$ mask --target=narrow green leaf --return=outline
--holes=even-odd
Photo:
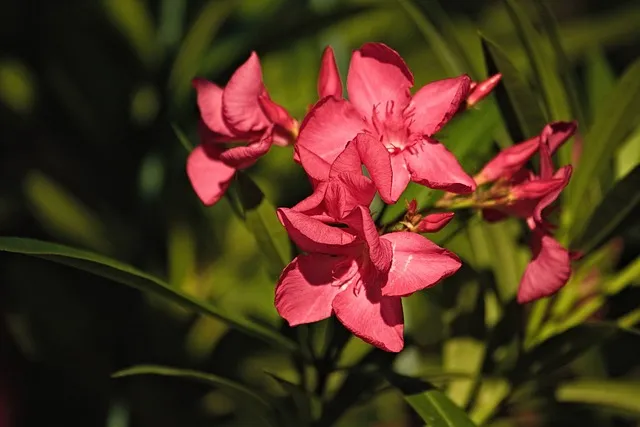
[[[292,248],[287,232],[277,218],[275,209],[252,179],[245,173],[239,172],[230,189],[231,196],[235,201],[234,205],[248,228],[254,236],[260,249],[268,260],[270,273],[277,276],[292,259]]]
[[[625,176],[633,170],[633,168],[640,164],[640,125],[633,132],[631,136],[622,144],[616,156],[615,167],[615,178],[620,179]]]
[[[516,30],[525,48],[526,53],[534,71],[534,77],[537,82],[537,86],[542,93],[546,104],[549,121],[562,120],[570,120],[574,118],[569,105],[566,92],[557,68],[557,59],[546,49],[541,36],[536,30],[527,13],[523,8],[520,2],[516,0],[503,0]],[[570,163],[571,157],[571,144],[564,144],[559,153],[562,165]]]
[[[245,319],[238,318],[206,303],[195,299],[174,289],[168,284],[157,278],[138,270],[131,266],[98,254],[53,243],[33,239],[10,237],[0,237],[0,251],[29,255],[70,266],[164,298],[198,313],[215,317],[236,329],[278,347],[291,351],[297,351],[296,344],[271,329]]]
[[[426,424],[428,427],[475,427],[475,425],[467,415],[464,410],[451,401],[446,395],[432,385],[419,379],[403,376],[396,374],[390,373],[385,376],[391,384],[402,392],[404,398]]]
[[[174,123],[172,123],[171,126],[176,136],[181,144],[186,150],[187,152],[191,152],[194,148],[192,143],[191,142],[182,130]]]
[[[566,402],[592,404],[599,405],[632,412],[640,416],[640,381],[628,380],[609,380],[601,379],[590,380],[587,379],[583,380],[576,380],[560,384],[556,390],[556,397],[560,402]]]
[[[275,426],[273,418],[275,414],[272,406],[266,399],[247,387],[241,384],[226,378],[211,374],[198,371],[153,365],[140,365],[122,370],[112,374],[112,378],[122,378],[141,375],[153,375],[169,377],[173,377],[195,381],[221,389],[230,393],[241,399],[239,401],[251,408],[260,411],[266,424]]]
[[[479,375],[484,355],[485,347],[482,342],[469,337],[452,337],[445,341],[443,348],[443,367],[446,372],[463,372],[468,374],[470,378],[466,379],[454,380],[449,383],[446,390],[446,395],[456,404],[462,407],[466,407],[472,396],[475,376]]]
[[[599,114],[603,112],[603,102],[615,86],[615,75],[603,52],[600,48],[594,48],[588,54],[585,73],[586,87],[590,110],[590,116],[592,122]]]
[[[51,234],[68,242],[78,244],[97,250],[108,252],[113,249],[112,242],[109,241],[107,232],[104,225],[100,220],[97,215],[64,188],[47,176],[37,171],[31,171],[26,175],[23,186],[26,198],[34,215],[44,228],[48,230]]]
[[[590,217],[586,226],[581,233],[573,232],[572,234],[577,235],[573,247],[585,253],[588,253],[597,248],[611,237],[617,227],[633,214],[640,204],[640,192],[637,191],[640,186],[640,166],[636,166],[626,177],[616,183],[614,187],[607,193],[605,197]]]
[[[540,99],[533,91],[525,77],[513,64],[502,48],[481,34],[482,46],[490,75],[500,71],[502,75],[502,84],[497,87],[495,91],[499,106],[508,127],[512,121],[509,116],[515,114],[521,131],[510,129],[510,133],[514,141],[521,141],[539,133],[546,123],[545,114],[540,104]]]
[[[181,103],[188,93],[192,78],[195,77],[205,53],[211,44],[212,40],[237,3],[233,0],[209,0],[198,13],[195,21],[188,31],[186,36],[177,54],[171,70],[168,83],[177,103]]]
[[[608,165],[611,158],[630,132],[636,127],[640,111],[640,59],[629,66],[603,104],[603,110],[607,113],[598,115],[586,136],[579,164],[569,184],[570,194],[569,214],[564,218],[563,225],[571,225],[568,237],[572,237],[579,231],[576,223],[579,211],[584,217],[588,215],[590,211],[585,212],[585,206],[584,199],[590,187]]]
[[[453,76],[462,74],[467,71],[458,55],[450,49],[449,45],[445,41],[436,28],[415,4],[410,0],[397,0],[400,5],[414,22],[433,51],[437,59],[440,63],[447,74]]]

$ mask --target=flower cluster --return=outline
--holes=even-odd
[[[431,82],[412,93],[413,75],[399,54],[382,43],[367,43],[353,53],[346,81],[348,100],[343,98],[342,83],[330,46],[323,53],[318,82],[319,99],[299,124],[285,109],[271,100],[263,83],[259,60],[255,53],[235,72],[224,89],[202,79],[194,80],[201,117],[201,144],[188,156],[187,173],[197,194],[207,206],[220,200],[236,170],[250,166],[273,145],[294,145],[294,160],[301,165],[312,183],[313,193],[294,207],[278,209],[277,215],[301,253],[282,272],[275,291],[275,305],[280,314],[291,326],[323,320],[334,314],[345,327],[367,342],[388,351],[398,352],[404,347],[402,297],[432,286],[456,272],[462,264],[456,255],[428,240],[422,233],[438,231],[452,219],[454,208],[480,208],[486,220],[495,221],[510,215],[524,218],[531,230],[533,258],[519,287],[518,301],[526,302],[552,294],[566,282],[570,273],[569,253],[551,237],[552,227],[545,218],[546,211],[566,185],[572,171],[568,165],[555,172],[550,155],[575,132],[575,123],[552,123],[540,135],[503,151],[473,178],[466,173],[453,154],[434,136],[456,115],[480,102],[499,83],[500,74],[476,84],[467,75]],[[408,202],[406,216],[391,233],[380,233],[368,209],[377,192],[385,204],[397,203],[410,181],[448,193],[435,205],[440,211],[419,213],[415,201]],[[540,169],[538,175],[526,167],[533,154],[540,153]]]

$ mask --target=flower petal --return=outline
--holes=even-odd
[[[354,230],[359,237],[366,242],[368,250],[369,259],[375,268],[379,273],[386,273],[391,266],[392,258],[390,243],[386,240],[382,240],[379,235],[375,224],[367,207],[361,206],[356,206],[349,215],[346,216],[342,221]]]
[[[272,132],[268,129],[260,139],[245,146],[238,146],[230,148],[220,154],[220,160],[228,165],[237,169],[243,169],[252,165],[262,156],[268,152],[272,144]]]
[[[396,203],[406,188],[411,179],[411,175],[408,169],[407,163],[403,154],[399,153],[390,155],[392,174],[392,184],[389,196],[382,199],[388,203]],[[383,191],[380,192],[382,198]]]
[[[297,123],[285,108],[273,101],[266,92],[258,96],[258,102],[264,113],[270,122],[280,127],[284,130],[292,133],[296,131]]]
[[[211,131],[217,135],[221,135],[223,140],[232,138],[234,135],[225,122],[223,118],[222,98],[223,94],[223,89],[213,83],[201,78],[196,78],[191,82],[197,93],[197,102],[202,120]]]
[[[401,298],[397,297],[383,297],[377,283],[369,284],[364,283],[358,293],[356,285],[352,284],[344,291],[336,295],[332,303],[333,309],[339,321],[354,334],[368,343],[389,352],[400,352],[404,346],[404,323]]]
[[[437,232],[444,228],[454,217],[454,212],[443,212],[439,213],[430,214],[426,216],[418,223],[417,230],[420,233],[432,233]]]
[[[519,303],[524,304],[554,294],[566,284],[571,274],[570,256],[568,251],[549,235],[541,233],[540,231],[534,230],[531,243],[533,256],[525,271],[518,289],[517,299]]]
[[[444,145],[434,140],[425,139],[403,152],[413,181],[433,189],[440,189],[459,194],[470,193],[475,191],[476,185],[472,178],[464,171],[453,154],[447,150]]]
[[[435,81],[424,86],[414,95],[409,108],[412,114],[413,121],[411,125],[411,131],[422,135],[431,136],[440,130],[451,118],[465,101],[468,93],[471,81],[467,74],[462,76]]]
[[[548,124],[543,130],[541,134],[541,139],[546,141],[549,147],[550,154],[553,155],[557,149],[573,135],[577,129],[577,121],[565,122],[559,121]]]
[[[529,160],[539,149],[539,137],[537,136],[528,140],[511,146],[499,152],[493,159],[488,162],[474,179],[478,185],[495,181],[499,179],[509,179],[517,172],[524,167]]]
[[[305,156],[312,154],[320,158],[330,166],[346,146],[357,134],[365,129],[366,125],[361,116],[349,102],[331,97],[326,97],[319,101],[306,116],[301,126],[299,135],[296,144],[301,163],[308,173]],[[316,159],[309,162],[317,164]],[[319,171],[313,170],[314,174]]]
[[[277,213],[280,221],[287,231],[290,237],[299,248],[305,252],[331,254],[335,255],[342,254],[353,253],[354,249],[360,245],[356,238],[356,236],[340,228],[328,225],[316,219],[310,217],[302,213],[285,208],[278,208]]]
[[[452,275],[462,266],[458,257],[450,251],[440,247],[421,235],[409,232],[394,232],[381,236],[382,239],[390,242],[392,251],[392,264],[388,274],[387,284],[382,287],[382,294],[388,296],[407,296],[417,291],[434,285],[443,279]]]
[[[297,256],[284,270],[279,278],[275,293],[275,306],[279,314],[292,326],[319,321],[329,317],[332,313],[332,302],[336,295],[344,289],[343,282],[348,282],[350,268],[344,268],[343,265],[350,265],[349,258],[317,254]]]
[[[371,178],[379,192],[382,200],[388,203],[395,203],[401,194],[394,194],[394,178],[392,166],[392,157],[381,141],[368,134],[361,133],[357,135],[354,141],[361,161],[365,166]],[[402,183],[403,176],[399,175],[399,182]],[[395,188],[400,188],[397,184]]]
[[[331,169],[331,164],[313,152],[296,142],[295,146],[295,154],[294,159],[300,163],[308,176],[310,177],[312,182],[325,181],[329,178],[329,174]]]
[[[338,98],[342,98],[342,84],[341,80],[335,59],[333,50],[331,46],[327,46],[324,51],[322,57],[319,76],[317,86],[318,94],[320,99],[328,96],[332,96]]]
[[[212,205],[219,201],[227,189],[236,170],[219,160],[219,156],[224,148],[212,143],[203,143],[194,149],[188,157],[186,166],[187,174],[194,190],[202,202],[208,206]]]
[[[248,60],[235,71],[224,90],[222,99],[223,111],[223,116],[226,122],[235,133],[260,132],[270,125],[270,121],[266,116],[259,104],[258,97],[266,92],[262,78],[262,73],[259,59],[256,53],[252,52]]]
[[[414,82],[412,74],[401,57],[396,51],[381,43],[367,43],[353,53],[350,64],[347,80],[347,86],[350,102],[365,116],[371,116],[374,106],[391,101],[395,104],[395,108],[401,111],[410,101],[410,90]]]
[[[535,209],[534,218],[536,222],[541,223],[543,222],[543,211],[557,199],[564,188],[568,185],[572,172],[572,167],[570,164],[559,169],[553,176],[553,180],[559,180],[560,182],[555,189],[549,192],[540,200]]]
[[[375,195],[376,189],[370,179],[363,175],[351,173],[342,173],[337,177],[330,180],[327,187],[325,197],[325,204],[327,211],[332,218],[339,221],[346,217],[350,213],[358,206],[369,206]]]

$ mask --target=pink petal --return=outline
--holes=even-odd
[[[342,98],[342,84],[341,80],[335,59],[333,49],[329,46],[327,46],[324,51],[322,57],[318,82],[318,94],[320,99],[328,96],[332,96],[338,98]]]
[[[336,295],[343,290],[343,282],[348,281],[349,268],[343,268],[351,265],[348,258],[316,254],[298,256],[286,267],[279,278],[275,293],[275,306],[280,316],[287,320],[290,326],[314,322],[328,318],[332,313],[332,302]]]
[[[334,219],[340,221],[353,211],[358,206],[369,206],[375,195],[376,189],[370,179],[365,176],[352,173],[342,173],[337,177],[330,180],[326,189],[325,200],[325,205],[328,213]]]
[[[403,332],[404,324],[401,297],[384,297],[376,283],[370,284],[359,284],[360,288],[352,284],[344,291],[335,296],[332,305],[338,320],[351,332],[368,343],[389,352],[400,352],[404,346]]]
[[[411,175],[408,169],[404,155],[400,152],[395,154],[390,155],[392,171],[392,185],[389,196],[382,199],[388,203],[395,203],[400,197],[406,188],[411,179]],[[381,197],[385,189],[383,186],[381,193]]]
[[[502,75],[498,73],[479,83],[473,84],[469,94],[466,101],[467,107],[471,107],[478,103],[492,92],[493,89],[497,86],[501,79]]]
[[[228,187],[235,173],[235,169],[227,165],[218,159],[223,148],[215,144],[201,144],[192,151],[188,157],[186,166],[187,174],[194,190],[202,202],[208,206],[213,205],[221,199]]]
[[[354,137],[354,140],[350,141],[343,150],[336,158],[332,164],[330,169],[329,178],[336,177],[343,173],[362,173],[362,161],[358,149],[357,141]]]
[[[286,109],[278,104],[271,100],[266,92],[258,97],[259,104],[269,121],[280,127],[284,130],[290,132],[296,132],[297,123],[296,120],[292,118]]]
[[[324,220],[318,217],[326,213],[324,207],[324,200],[328,184],[327,180],[319,183],[314,190],[311,195],[301,201],[290,209],[292,210],[320,220]],[[330,219],[327,214],[325,219]]]
[[[331,164],[313,152],[296,142],[295,147],[295,153],[299,163],[300,163],[308,176],[314,181],[325,181],[329,178],[329,174],[331,169]]]
[[[272,144],[272,133],[268,130],[262,137],[260,140],[251,143],[245,146],[238,146],[230,148],[220,154],[220,160],[228,165],[237,169],[243,169],[252,165],[262,156],[268,152]]]
[[[550,154],[553,155],[557,149],[573,135],[577,129],[577,121],[567,122],[563,122],[559,121],[548,124],[543,130],[541,134],[541,139],[546,141],[549,147]]]
[[[411,125],[411,131],[422,135],[431,136],[440,130],[451,118],[465,101],[468,93],[471,81],[467,74],[463,76],[436,81],[423,86],[413,97],[409,110],[412,114],[413,122]]]
[[[397,52],[382,43],[367,43],[353,53],[350,64],[347,80],[347,88],[350,101],[364,116],[371,116],[374,106],[392,101],[397,109],[401,111],[410,101],[410,89],[414,83],[412,74],[403,60]]]
[[[235,71],[224,90],[222,99],[223,111],[223,115],[230,128],[236,133],[258,132],[263,130],[271,124],[268,118],[267,118],[259,104],[258,97],[266,93],[262,78],[262,73],[258,56],[253,51],[248,60]]]
[[[433,189],[440,189],[459,194],[471,193],[475,190],[476,185],[472,178],[467,175],[458,162],[454,155],[450,152],[440,143],[433,140],[425,139],[403,152],[413,181]]]
[[[425,216],[419,223],[416,230],[420,233],[432,233],[437,232],[444,228],[454,217],[454,212],[443,212],[441,213],[436,213]]]
[[[223,89],[213,83],[201,78],[196,78],[191,82],[197,93],[197,102],[202,120],[211,131],[218,135],[231,139],[234,135],[225,122],[223,118],[222,109],[222,103]]]
[[[377,271],[381,273],[385,273],[390,269],[392,258],[391,250],[389,242],[380,238],[375,224],[367,207],[361,206],[356,206],[349,215],[341,221],[350,226],[355,231],[359,238],[365,241],[368,249],[369,259]]]
[[[563,189],[568,185],[572,172],[572,168],[570,164],[559,169],[553,176],[553,180],[559,180],[560,184],[554,189],[546,194],[538,203],[535,210],[534,219],[539,223],[543,223],[543,210],[556,201]]]
[[[387,203],[395,203],[401,194],[394,194],[394,178],[392,166],[392,157],[381,141],[368,134],[361,133],[357,135],[354,141],[361,161],[365,166],[372,180],[380,193],[381,199]],[[403,176],[399,175],[399,180],[401,184]],[[396,184],[396,188],[400,187]]]
[[[393,232],[382,236],[381,239],[391,242],[392,254],[393,258],[386,285],[382,289],[382,294],[388,296],[406,296],[425,288],[431,287],[441,280],[454,274],[461,266],[459,258],[451,252],[438,246],[419,234],[408,232]]]
[[[309,172],[305,163],[305,156],[309,153],[319,157],[330,165],[344,149],[349,141],[365,128],[366,124],[360,115],[349,102],[331,97],[326,97],[319,101],[306,116],[301,126],[299,135],[296,144],[302,166]]]
[[[309,253],[321,253],[334,255],[352,253],[359,244],[356,240],[357,237],[338,227],[333,227],[299,212],[294,211],[286,208],[279,208],[277,212],[279,219],[296,245],[302,250]]]
[[[531,243],[533,256],[525,271],[519,286],[517,298],[518,302],[522,304],[526,303],[549,296],[555,293],[567,283],[571,274],[570,257],[569,252],[550,236],[534,230]]]
[[[508,179],[525,166],[530,159],[539,149],[539,138],[537,136],[528,140],[511,146],[503,150],[485,165],[479,174],[475,178],[477,185],[495,181],[499,179]]]

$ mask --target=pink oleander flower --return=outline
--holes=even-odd
[[[498,85],[501,79],[502,75],[498,73],[481,82],[471,82],[469,93],[466,100],[466,107],[470,108],[474,106],[482,100],[492,92],[494,88]]]
[[[319,81],[319,94],[324,96],[305,117],[295,146],[296,156],[314,183],[326,181],[330,166],[347,144],[360,134],[368,135],[367,147],[359,147],[361,161],[371,173],[372,167],[386,171],[382,175],[372,177],[383,201],[394,204],[411,180],[429,187],[459,193],[469,193],[475,189],[475,183],[464,171],[454,156],[433,137],[450,119],[465,101],[469,90],[470,80],[467,75],[433,82],[423,87],[412,96],[409,89],[413,86],[413,76],[398,53],[381,43],[368,43],[353,53],[347,79],[348,101],[341,98],[341,87],[331,50],[325,51]]]
[[[454,254],[438,246],[419,234],[408,232],[395,232],[380,236],[366,206],[376,193],[373,183],[362,175],[342,172],[327,181],[334,189],[325,191],[322,203],[311,207],[319,210],[312,215],[302,212],[299,206],[292,209],[278,208],[278,216],[292,239],[305,254],[297,256],[285,269],[278,280],[275,295],[275,304],[279,313],[292,326],[319,321],[334,314],[345,327],[361,339],[386,351],[399,352],[404,346],[403,328],[404,324],[401,297],[431,286],[460,269],[460,261]],[[354,200],[360,197],[363,203],[345,209],[344,199]],[[357,196],[363,190],[367,196]]]
[[[215,203],[223,196],[236,170],[249,167],[270,149],[272,143],[281,146],[290,144],[295,139],[298,129],[298,124],[284,108],[271,100],[263,83],[261,67],[257,54],[253,52],[247,61],[234,72],[226,87],[222,88],[204,79],[196,78],[193,83],[197,93],[197,101],[201,117],[201,125],[199,131],[201,140],[200,144],[190,155],[187,161],[187,173],[195,191],[204,204],[211,205]],[[225,143],[240,143],[249,144],[227,147]]]
[[[504,150],[484,167],[477,177],[479,185],[490,182],[497,182],[497,186],[507,190],[506,201],[494,209],[484,209],[483,214],[486,219],[494,221],[512,215],[525,219],[532,233],[531,238],[532,259],[526,269],[519,286],[517,298],[519,303],[526,303],[555,294],[570,278],[572,254],[552,237],[553,226],[545,219],[547,209],[558,197],[569,181],[572,170],[570,164],[554,171],[551,155],[558,147],[572,136],[576,129],[576,123],[557,122],[546,126],[539,137],[528,140]],[[540,173],[537,175],[524,167],[537,150],[540,154]]]

